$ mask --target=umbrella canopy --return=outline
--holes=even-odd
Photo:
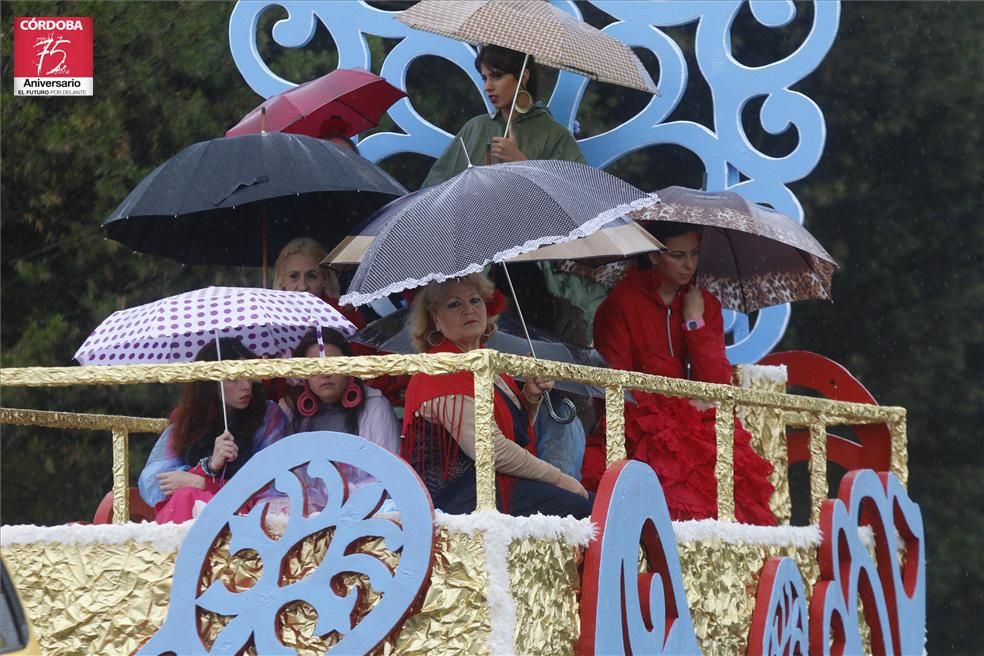
[[[394,353],[415,353],[407,326],[407,320],[410,310],[405,308],[371,323],[354,335],[351,341],[371,347],[381,352]],[[566,343],[544,331],[530,327],[530,334],[538,357],[542,359],[588,366],[607,368],[608,364],[595,349]],[[519,319],[514,314],[504,313],[498,319],[496,332],[487,340],[485,346],[500,352],[524,356],[529,355],[530,347]],[[605,390],[581,383],[559,380],[554,383],[556,389],[590,397],[604,398]]]
[[[349,137],[376,126],[387,109],[395,102],[408,94],[389,83],[383,78],[362,69],[337,69],[327,74],[302,84],[266,100],[249,113],[235,126],[224,133],[227,137],[258,133],[263,131],[293,133],[321,137],[326,136],[326,126],[339,131],[345,136]]]
[[[515,257],[511,261],[519,262],[528,261],[564,260],[606,258],[625,258],[647,252],[662,250],[665,246],[637,223],[625,217],[619,217],[588,236],[558,244],[542,247]],[[396,199],[378,211],[339,243],[322,261],[323,265],[342,269],[359,265],[375,240],[391,221],[400,215],[410,203],[418,202],[417,191]]]
[[[318,327],[335,329],[348,337],[355,333],[355,326],[326,302],[308,293],[245,288],[211,287],[181,294],[113,313],[90,334],[73,357],[83,365],[166,363],[192,361],[202,346],[218,337],[238,338],[245,346],[259,355],[275,355],[293,349],[308,331]]]
[[[413,28],[473,44],[493,44],[531,55],[541,64],[568,71],[600,81],[657,94],[656,86],[643,65],[629,47],[617,39],[560,10],[545,0],[473,0],[469,2],[448,2],[444,0],[422,0],[396,16],[397,20]]]
[[[139,252],[163,256],[188,264],[259,266],[274,258],[289,240],[308,235],[331,248],[370,213],[407,191],[383,170],[349,150],[315,138],[284,133],[267,133],[209,140],[192,145],[165,162],[143,179],[103,224],[107,236]]]
[[[343,304],[362,305],[393,293],[478,272],[491,262],[502,262],[547,245],[565,243],[586,236],[632,211],[658,204],[658,199],[607,173],[579,163],[555,160],[532,160],[469,168],[442,184],[417,192],[404,202],[392,204],[394,217],[383,212],[376,218],[384,223],[355,273],[347,294],[340,299]]]
[[[765,307],[805,299],[831,299],[831,277],[837,266],[832,257],[805,228],[784,214],[748,201],[735,192],[705,192],[682,187],[669,187],[659,191],[661,203],[630,215],[638,221],[672,221],[703,226],[697,284],[711,292],[728,308],[747,313]]]

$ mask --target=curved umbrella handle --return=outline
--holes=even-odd
[[[564,398],[561,404],[567,408],[568,412],[566,417],[558,415],[553,406],[549,393],[545,393],[543,399],[547,407],[550,417],[556,422],[565,425],[572,423],[577,417],[577,411],[573,402],[568,398]]]

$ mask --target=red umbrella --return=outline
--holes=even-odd
[[[408,94],[389,83],[383,78],[362,69],[337,69],[327,74],[307,82],[268,99],[249,113],[235,126],[225,133],[227,137],[263,132],[283,132],[307,135],[315,137],[334,136],[349,137],[377,125],[383,113],[395,102]]]

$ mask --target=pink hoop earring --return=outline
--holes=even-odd
[[[359,406],[362,402],[363,398],[363,391],[361,386],[352,379],[351,378],[342,395],[341,404],[344,408],[349,409]]]
[[[311,390],[307,382],[305,381],[304,390],[299,396],[296,402],[297,409],[300,414],[306,417],[310,417],[316,414],[318,407],[318,400]]]

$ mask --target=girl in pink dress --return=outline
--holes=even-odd
[[[171,422],[157,441],[139,478],[139,490],[144,501],[156,508],[157,523],[180,522],[192,519],[195,501],[208,502],[252,455],[285,436],[288,431],[287,419],[276,403],[266,400],[262,385],[246,380],[222,381],[229,429],[224,427],[219,390],[214,381],[195,381],[186,386],[179,403],[171,415]],[[236,340],[226,338],[219,340],[222,360],[256,359],[256,355]],[[196,361],[216,361],[216,343],[210,342],[196,355]]]

